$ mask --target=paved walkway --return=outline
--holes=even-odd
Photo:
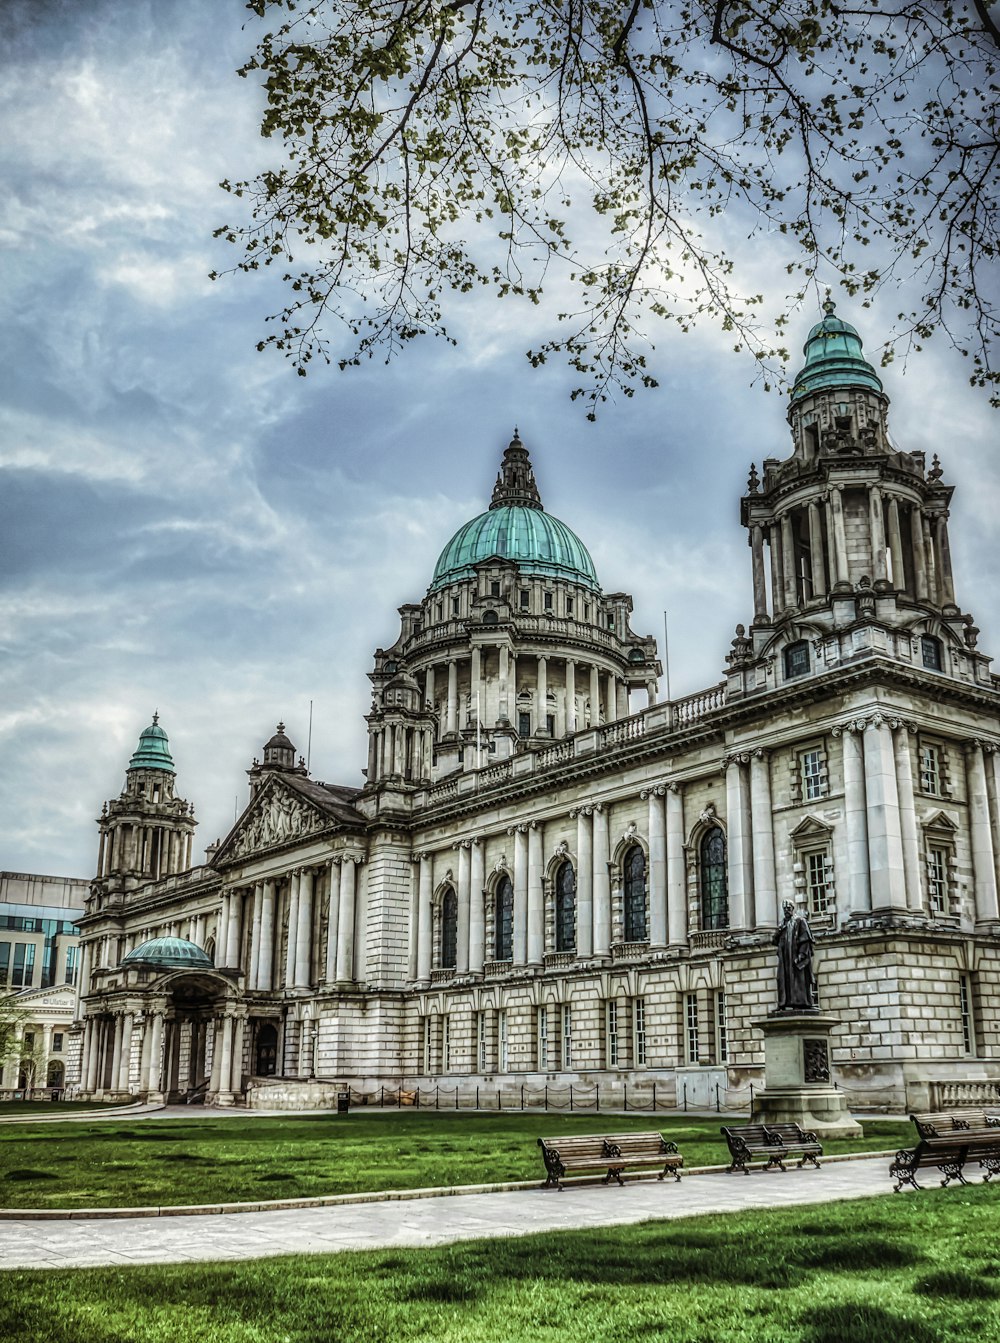
[[[639,1223],[647,1220],[770,1207],[781,1207],[871,1196],[891,1192],[886,1158],[831,1161],[820,1168],[744,1175],[706,1174],[685,1176],[681,1182],[634,1181],[622,1188],[586,1185],[555,1192],[536,1189],[222,1215],[41,1221],[28,1220],[0,1222],[0,1269],[37,1267],[54,1268],[222,1260],[234,1261],[285,1254],[402,1247],[425,1247],[469,1239]]]

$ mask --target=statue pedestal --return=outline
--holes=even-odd
[[[753,1119],[763,1123],[797,1123],[805,1130],[814,1132],[821,1141],[825,1137],[861,1137],[863,1129],[849,1113],[844,1095],[831,1084],[829,1036],[838,1019],[812,1012],[790,1011],[773,1013],[751,1023],[765,1034],[765,1088],[755,1098]]]

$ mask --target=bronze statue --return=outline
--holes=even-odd
[[[792,901],[783,901],[783,920],[773,938],[778,950],[778,1011],[815,1011],[814,995],[813,956],[813,938],[805,912],[796,908]]]

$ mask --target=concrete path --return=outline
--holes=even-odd
[[[234,1261],[285,1254],[402,1247],[425,1247],[469,1239],[627,1224],[708,1213],[820,1203],[840,1199],[860,1198],[891,1192],[886,1158],[833,1161],[820,1168],[744,1175],[708,1174],[686,1176],[681,1182],[634,1181],[622,1188],[587,1185],[556,1192],[537,1189],[226,1215],[45,1221],[24,1220],[0,1223],[0,1268],[54,1268],[222,1260]]]

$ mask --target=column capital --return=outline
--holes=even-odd
[[[769,760],[772,753],[769,748],[759,746],[752,749],[750,753],[751,757],[751,763],[755,760],[761,762],[765,762]]]
[[[663,783],[657,783],[641,790],[639,796],[642,801],[654,796],[660,797],[665,796],[671,785]]]
[[[752,754],[748,751],[734,751],[724,755],[722,761],[723,769],[727,770],[734,765],[740,766],[749,764]]]
[[[914,721],[905,719],[897,716],[888,719],[888,726],[895,732],[906,734],[916,733],[918,729]]]

